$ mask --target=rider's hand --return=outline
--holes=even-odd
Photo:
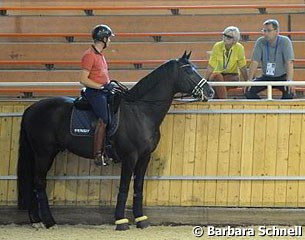
[[[102,89],[109,90],[107,91],[111,92],[115,86],[113,85],[115,84],[109,83],[104,85],[103,85]]]

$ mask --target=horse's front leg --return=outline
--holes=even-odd
[[[143,214],[143,192],[144,178],[150,158],[151,154],[139,159],[136,165],[135,170],[134,188],[133,205],[133,212],[137,226],[137,228],[141,228],[141,229],[145,228],[149,226],[148,220],[148,217]]]
[[[122,162],[121,174],[119,192],[117,198],[117,202],[115,212],[115,218],[116,230],[128,230],[129,228],[128,224],[128,220],[125,216],[125,209],[126,203],[128,196],[129,187],[133,171],[133,167],[131,165],[129,161],[126,161]]]

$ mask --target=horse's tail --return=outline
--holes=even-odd
[[[17,169],[17,176],[18,198],[18,205],[19,209],[28,209],[31,199],[33,191],[33,181],[34,175],[33,177],[34,161],[34,153],[31,147],[27,134],[24,124],[24,114],[23,116],[21,126],[19,142],[19,153]]]

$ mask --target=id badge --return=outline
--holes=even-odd
[[[266,75],[273,76],[275,75],[275,68],[276,64],[274,63],[267,63]]]

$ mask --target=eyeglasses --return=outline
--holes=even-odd
[[[235,37],[225,34],[223,34],[223,38],[224,37],[228,39],[233,39]]]
[[[260,31],[264,33],[268,32],[269,33],[275,30],[276,29],[263,29]]]

